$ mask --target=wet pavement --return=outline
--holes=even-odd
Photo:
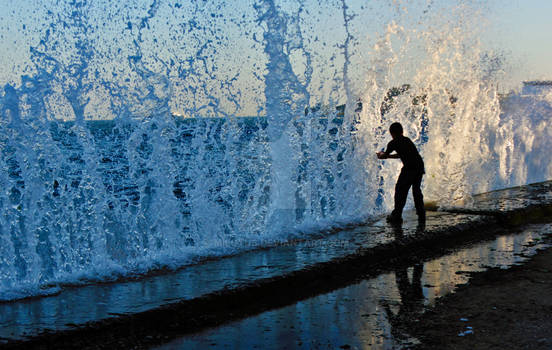
[[[242,254],[187,267],[176,272],[147,277],[139,280],[105,284],[99,284],[67,289],[56,295],[40,298],[0,304],[0,338],[15,339],[23,339],[37,334],[45,329],[56,330],[70,329],[77,325],[92,321],[115,317],[122,314],[130,314],[156,308],[166,304],[196,298],[219,290],[235,288],[265,278],[269,278],[286,274],[349,255],[354,255],[360,249],[367,249],[394,241],[396,234],[390,226],[383,220],[377,222],[342,231],[324,238],[285,244],[268,249],[250,251]],[[453,225],[474,225],[482,219],[473,215],[438,213],[429,213],[426,225],[426,232],[438,231]],[[412,213],[409,220],[405,222],[401,238],[410,237],[417,233],[416,217]]]
[[[82,329],[87,322],[118,319],[123,315],[133,315],[213,294],[231,290],[304,271],[319,265],[332,265],[336,262],[346,263],[346,257],[367,256],[385,246],[384,255],[392,253],[396,243],[404,248],[409,248],[401,242],[414,242],[428,236],[437,241],[446,234],[452,237],[492,225],[495,220],[490,216],[470,214],[437,212],[429,213],[425,227],[419,227],[413,212],[406,219],[400,231],[381,220],[308,240],[280,244],[268,249],[259,249],[222,259],[206,261],[180,270],[142,278],[137,280],[72,288],[68,288],[53,296],[0,304],[0,341],[31,338],[46,330],[57,332],[64,330]],[[385,281],[358,288],[358,295],[349,295],[350,299],[366,298],[370,295],[389,295],[383,299],[387,306],[373,301],[360,316],[353,313],[341,315],[376,330],[382,328],[380,333],[370,331],[371,343],[363,340],[357,344],[388,344],[389,333],[382,330],[391,325],[379,324],[362,315],[380,315],[375,318],[386,318],[375,310],[390,310],[396,313],[401,294],[394,285],[397,280],[406,281],[403,271],[380,275],[376,280]],[[493,192],[475,197],[475,203],[470,208],[478,210],[516,210],[530,207],[549,208],[552,202],[552,182]],[[319,297],[321,303],[308,319],[313,319],[314,315],[333,322],[325,321],[330,330],[335,328],[335,319],[329,310],[342,308],[348,297],[343,296],[336,291]],[[440,262],[435,271],[426,263],[421,274],[424,298],[424,303],[431,302],[433,290],[452,289],[445,284],[426,279],[435,274],[455,275],[454,282],[463,277],[442,267]],[[277,332],[291,332],[273,325],[277,321],[272,320],[265,336],[276,336]],[[317,339],[315,334],[301,328],[299,324],[293,324],[294,329],[302,329],[306,345],[312,339]],[[500,259],[506,248],[484,248],[495,253],[489,254],[491,260]],[[480,266],[479,258],[485,264],[493,264],[478,256],[471,264],[463,260],[462,265]],[[233,335],[239,338],[239,330],[247,331],[252,325],[235,328]],[[336,339],[347,339],[345,331],[336,331]],[[419,267],[408,269],[408,274],[420,275]],[[349,325],[347,329],[363,334],[358,327]],[[303,301],[282,309],[295,308],[307,302]],[[317,328],[311,322],[303,321],[313,331]],[[331,305],[325,315],[321,305]],[[242,337],[241,341],[250,340],[255,338]],[[331,341],[332,346],[337,345],[339,341]],[[216,343],[224,344],[228,339]]]
[[[414,318],[421,317],[425,308],[433,304],[436,299],[454,291],[455,287],[469,281],[469,273],[481,271],[490,267],[506,268],[512,265],[521,263],[540,249],[547,246],[543,238],[552,234],[552,224],[530,226],[518,234],[501,236],[492,241],[472,245],[446,256],[403,268],[324,294],[275,310],[264,312],[258,315],[184,337],[155,348],[159,350],[178,349],[256,349],[308,349],[312,348],[329,349],[395,349],[418,342],[407,333],[407,324]]]
[[[552,205],[552,181],[548,181],[524,186],[516,187],[489,192],[481,194],[475,195],[470,203],[466,203],[465,208],[480,211],[495,211],[508,212],[514,210],[529,208],[533,206]],[[445,210],[454,208],[442,208]]]

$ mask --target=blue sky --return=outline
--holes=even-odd
[[[552,0],[507,0],[495,3],[493,9],[489,15],[490,27],[486,33],[485,40],[488,46],[501,49],[510,56],[511,73],[510,83],[513,84],[517,81],[528,79],[543,79],[552,80],[552,22],[551,18],[552,10]]]

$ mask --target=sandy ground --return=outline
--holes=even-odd
[[[507,270],[493,269],[473,274],[469,284],[459,287],[456,293],[448,295],[441,299],[417,321],[413,321],[409,333],[423,342],[414,348],[419,349],[552,349],[552,248],[548,248],[535,256],[522,266],[515,266]]]

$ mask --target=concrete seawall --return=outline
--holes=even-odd
[[[0,314],[2,318],[1,339],[5,348],[122,348],[145,347],[188,333],[293,303],[349,284],[361,278],[377,275],[394,267],[442,255],[451,249],[473,242],[492,239],[506,230],[512,231],[523,224],[552,221],[552,181],[476,195],[470,208],[443,208],[438,212],[429,213],[425,227],[416,224],[415,216],[408,216],[402,226],[392,226],[380,221],[341,231],[323,238],[291,243],[267,249],[253,251],[187,268],[169,275],[156,276],[137,281],[67,290],[55,296],[0,305]],[[116,300],[105,305],[106,300]]]

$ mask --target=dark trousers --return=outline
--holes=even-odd
[[[407,197],[410,187],[412,187],[412,192],[416,209],[417,216],[425,217],[425,212],[423,200],[423,196],[421,190],[421,185],[423,174],[423,172],[408,170],[403,168],[396,183],[394,199],[395,203],[395,208],[392,212],[393,216],[401,217],[403,209],[406,203]]]

